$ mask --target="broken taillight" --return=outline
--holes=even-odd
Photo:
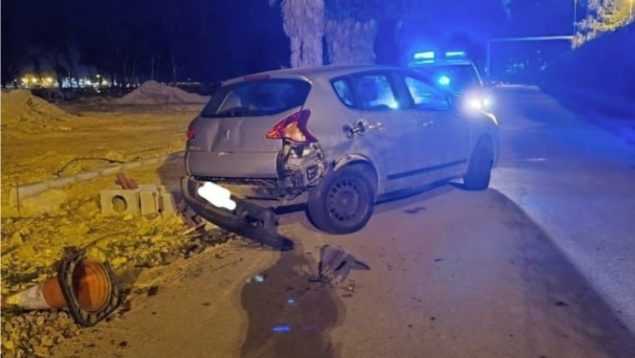
[[[287,139],[297,143],[306,143],[317,142],[317,139],[308,131],[307,126],[308,120],[311,114],[310,110],[306,109],[295,113],[277,122],[266,134],[266,138],[271,139]]]

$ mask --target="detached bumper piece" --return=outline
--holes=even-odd
[[[294,245],[292,241],[279,234],[277,229],[278,221],[276,214],[269,208],[262,207],[251,202],[232,196],[231,199],[236,202],[236,208],[232,210],[216,207],[200,197],[197,192],[202,183],[189,177],[183,177],[181,183],[181,190],[187,204],[200,216],[224,229],[252,239],[266,245],[282,251],[292,250]]]

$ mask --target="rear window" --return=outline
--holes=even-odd
[[[310,84],[301,80],[273,79],[238,83],[220,88],[213,93],[210,100],[202,112],[202,117],[231,117],[254,116],[263,116],[275,114],[303,105],[311,88]]]

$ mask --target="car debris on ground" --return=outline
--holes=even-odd
[[[344,282],[352,270],[370,270],[370,267],[365,263],[357,259],[353,256],[340,248],[328,245],[323,245],[320,250],[320,260],[318,268],[318,277],[311,280],[314,281],[333,284]]]

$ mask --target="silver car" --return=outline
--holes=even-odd
[[[462,177],[465,189],[480,190],[488,187],[492,168],[498,157],[498,123],[493,115],[463,104],[460,99],[438,89],[433,81],[422,74],[408,69],[378,66],[328,66],[316,68],[278,70],[234,79],[224,82],[189,128],[186,155],[187,176],[184,181],[184,196],[199,214],[212,221],[224,223],[235,221],[236,211],[234,206],[225,206],[226,198],[217,202],[201,194],[201,188],[209,184],[226,191],[227,195],[253,205],[272,207],[306,204],[308,217],[316,227],[330,233],[349,233],[361,229],[372,215],[374,203],[387,194]]]

